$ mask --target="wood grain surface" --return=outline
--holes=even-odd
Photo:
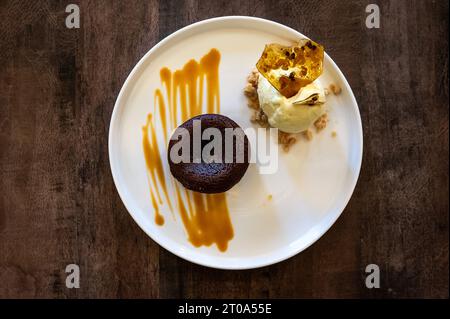
[[[449,196],[448,1],[361,0],[296,1],[7,1],[1,0],[0,8],[0,298],[143,298],[168,297],[217,298],[221,297],[264,298],[297,297],[376,298],[431,297],[448,298],[449,253]],[[360,179],[351,201],[334,226],[317,242],[301,254],[273,266],[247,271],[227,271],[204,268],[178,258],[149,239],[128,214],[117,193],[110,173],[107,140],[110,117],[116,97],[127,75],[140,58],[161,39],[182,27],[200,20],[221,15],[248,15],[266,18],[288,25],[322,43],[347,77],[359,103],[364,128],[364,157]],[[365,266],[372,263],[378,264],[381,271],[381,289],[365,288]],[[81,29],[65,28],[65,7],[70,3],[80,4]],[[381,29],[367,29],[365,6],[370,3],[378,3],[381,11]],[[73,262],[81,268],[81,289],[67,289],[65,267]]]

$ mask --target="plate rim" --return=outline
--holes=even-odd
[[[278,263],[288,259],[296,255],[305,250],[321,238],[335,223],[337,219],[341,216],[348,204],[354,192],[360,176],[363,158],[363,130],[361,116],[358,103],[350,86],[346,78],[340,69],[330,56],[325,51],[325,56],[342,79],[345,86],[354,105],[356,105],[357,125],[359,136],[359,147],[360,151],[357,158],[358,164],[354,175],[355,177],[341,208],[337,209],[340,212],[331,218],[327,225],[320,231],[307,244],[292,250],[280,257],[258,262],[250,262],[248,261],[244,264],[237,264],[231,263],[224,265],[218,263],[210,262],[211,258],[217,260],[217,256],[209,256],[208,261],[195,259],[196,255],[192,255],[188,252],[184,254],[180,251],[171,248],[144,227],[137,217],[135,217],[130,208],[130,204],[125,201],[125,196],[119,183],[118,171],[113,160],[113,136],[117,121],[120,105],[125,96],[128,87],[137,73],[141,71],[142,66],[154,52],[165,45],[171,40],[181,34],[191,30],[208,24],[212,24],[225,21],[252,21],[258,23],[264,23],[294,33],[300,37],[305,38],[309,38],[298,31],[290,27],[274,21],[257,17],[233,15],[212,18],[198,21],[181,28],[165,37],[147,51],[133,67],[122,85],[114,105],[110,121],[108,136],[108,153],[111,172],[115,186],[121,200],[129,214],[146,235],[159,245],[171,253],[179,257],[195,264],[216,269],[235,270],[239,270],[252,269],[264,267]],[[219,257],[219,261],[225,259]],[[231,259],[238,259],[234,257]]]

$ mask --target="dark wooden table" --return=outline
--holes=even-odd
[[[73,1],[3,1],[0,7],[0,297],[116,298],[193,297],[348,297],[352,298],[448,297],[449,247],[449,196],[448,1],[361,1],[357,0],[309,1],[136,1],[77,1],[81,11],[81,29],[66,29],[64,8]],[[178,258],[149,239],[128,214],[115,189],[109,167],[107,139],[110,117],[116,97],[127,75],[143,54],[164,37],[184,26],[200,20],[221,15],[254,15],[286,24],[322,43],[347,77],[359,103],[364,129],[364,157],[360,179],[351,201],[335,225],[314,245],[293,258],[266,268],[244,271],[226,271],[204,268]],[[379,265],[381,273],[381,288],[368,290],[365,286],[365,266],[372,263]],[[366,29],[366,4],[378,2],[381,10],[381,29]],[[65,267],[73,262],[81,268],[81,289],[67,289]]]

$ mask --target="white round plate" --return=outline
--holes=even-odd
[[[152,106],[154,90],[160,86],[159,71],[164,66],[174,69],[180,68],[191,58],[199,59],[212,48],[216,48],[221,52],[220,73],[220,87],[221,113],[231,118],[244,128],[251,126],[250,115],[243,92],[247,77],[267,43],[289,44],[305,36],[290,28],[274,22],[257,18],[233,16],[216,18],[195,23],[172,34],[153,47],[136,65],[126,80],[118,96],[111,119],[109,135],[109,154],[112,173],[119,194],[128,211],[140,227],[156,242],[176,255],[192,262],[210,267],[226,269],[247,269],[269,265],[286,259],[304,250],[322,236],[332,225],[341,214],[349,200],[355,187],[361,166],[363,141],[361,120],[356,100],[343,74],[329,56],[325,55],[323,75],[318,79],[325,86],[333,82],[342,88],[342,93],[336,96],[329,94],[327,101],[330,121],[326,129],[314,136],[312,141],[301,140],[287,153],[280,151],[278,172],[272,175],[260,175],[255,164],[251,164],[243,179],[227,193],[228,205],[235,234],[226,252],[220,252],[215,245],[197,248],[188,241],[182,222],[177,212],[173,215],[168,211],[162,211],[166,221],[163,226],[157,226],[154,221],[154,214],[149,194],[149,186],[142,146],[142,127]],[[338,136],[331,137],[334,130]],[[164,162],[167,173],[168,164]]]

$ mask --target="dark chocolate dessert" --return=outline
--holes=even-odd
[[[248,139],[243,130],[232,120],[225,116],[217,114],[204,114],[192,118],[185,122],[176,129],[169,142],[168,149],[168,158],[171,174],[188,189],[203,193],[221,193],[230,189],[241,180],[249,165],[249,144]],[[206,130],[210,128],[215,128],[215,130]]]

